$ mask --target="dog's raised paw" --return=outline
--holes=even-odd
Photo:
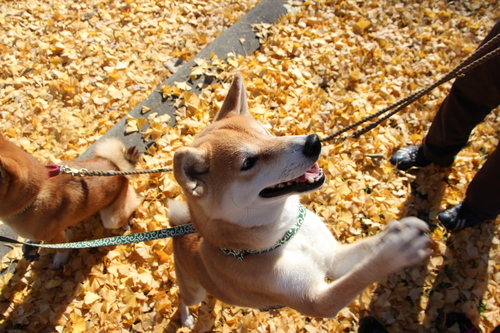
[[[431,243],[431,239],[427,233],[429,229],[425,222],[415,217],[409,217],[396,221],[391,221],[387,229],[381,235],[381,240],[378,246],[379,259],[384,261],[384,265],[392,271],[405,267],[416,265],[429,257],[432,252],[429,247]]]

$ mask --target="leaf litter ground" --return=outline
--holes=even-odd
[[[290,2],[289,13],[276,24],[254,26],[264,44],[258,52],[246,57],[199,59],[191,75],[211,75],[217,79],[197,97],[184,82],[162,88],[165,98],[176,97],[177,125],[168,128],[168,116],[156,117],[145,112],[141,119],[128,118],[126,132],[138,131],[146,122],[150,126],[141,133],[146,140],[158,143],[144,154],[141,169],[171,166],[174,149],[187,144],[211,120],[221,105],[235,71],[244,72],[251,112],[276,135],[317,133],[322,138],[434,82],[471,53],[500,16],[497,0],[459,2],[415,1],[351,1]],[[464,311],[485,333],[500,325],[500,260],[498,219],[456,234],[450,234],[437,223],[436,215],[443,209],[460,202],[471,179],[498,143],[498,109],[473,131],[470,142],[450,168],[427,167],[407,172],[397,171],[387,160],[398,147],[420,143],[450,86],[448,82],[359,139],[345,139],[324,145],[320,162],[327,175],[327,182],[320,190],[303,197],[303,203],[322,217],[334,235],[343,243],[378,233],[392,219],[414,214],[430,223],[435,252],[426,264],[399,271],[367,289],[333,319],[307,318],[290,309],[263,312],[226,305],[212,299],[193,309],[198,321],[196,329],[223,332],[357,332],[360,318],[374,315],[392,332],[444,332],[444,316],[450,311]],[[1,3],[0,131],[10,139],[44,161],[54,163],[79,156],[175,70],[175,66],[192,58],[208,43],[252,8],[257,1],[192,1],[52,2],[30,1]],[[62,272],[49,269],[53,252],[43,249],[35,262],[26,261],[17,246],[2,260],[3,269],[12,268],[0,277],[0,327],[7,332],[190,332],[178,324],[175,274],[170,239],[121,246],[75,251]],[[97,215],[69,231],[73,241],[168,228],[168,201],[180,198],[180,190],[170,173],[136,177],[135,187],[146,199],[134,215],[129,230],[103,230]]]

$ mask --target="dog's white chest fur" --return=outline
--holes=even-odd
[[[276,251],[277,258],[275,267],[276,281],[276,288],[282,292],[289,292],[293,290],[299,294],[303,294],[304,286],[313,283],[319,283],[318,279],[323,280],[330,274],[331,268],[331,263],[334,259],[338,243],[321,219],[315,214],[308,210],[305,216],[305,219],[297,234],[286,243],[281,251]]]

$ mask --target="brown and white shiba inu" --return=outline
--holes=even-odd
[[[323,184],[325,176],[316,163],[320,154],[321,144],[316,135],[275,137],[271,135],[249,114],[242,76],[237,74],[221,109],[213,122],[198,135],[190,146],[179,148],[174,154],[174,174],[185,195],[186,202],[172,201],[169,213],[171,224],[193,223],[199,233],[174,238],[174,259],[179,288],[179,307],[182,324],[189,325],[194,323],[187,307],[200,303],[206,292],[226,303],[246,307],[265,309],[286,306],[295,309],[305,315],[317,317],[332,317],[368,286],[401,268],[419,263],[430,255],[427,223],[413,217],[391,222],[381,234],[348,245],[338,244],[320,218],[300,205],[298,194],[313,191]]]
[[[117,228],[124,225],[142,200],[138,196],[126,177],[122,176],[90,177],[78,177],[63,173],[50,178],[48,170],[41,162],[5,138],[0,133],[0,219],[16,233],[25,238],[54,244],[67,242],[65,230],[99,211],[105,228]],[[135,147],[127,148],[119,139],[109,139],[98,144],[95,150],[96,157],[80,161],[63,162],[74,169],[102,170],[118,170],[129,171],[135,168],[139,155]],[[53,260],[53,268],[59,268],[68,261],[69,251],[59,249]]]

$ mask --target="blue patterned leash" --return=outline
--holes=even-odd
[[[169,228],[146,232],[139,233],[128,235],[111,237],[100,239],[85,241],[65,243],[55,244],[41,244],[25,242],[21,242],[16,240],[1,236],[0,237],[0,242],[25,245],[42,248],[63,249],[81,249],[126,244],[142,242],[160,239],[185,235],[195,233],[197,232],[192,224],[185,224],[183,225],[176,226]]]

